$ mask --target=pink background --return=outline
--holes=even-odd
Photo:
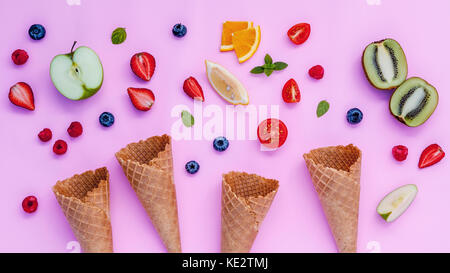
[[[251,103],[257,105],[280,105],[280,116],[289,129],[289,136],[284,146],[276,152],[261,152],[257,140],[231,141],[229,150],[220,154],[213,150],[211,141],[177,141],[173,143],[176,184],[183,251],[188,252],[216,252],[220,250],[220,220],[221,174],[233,170],[242,170],[280,180],[280,189],[254,243],[252,252],[335,252],[336,248],[302,157],[310,149],[323,146],[354,143],[363,150],[358,246],[358,252],[369,252],[368,245],[377,245],[372,249],[387,252],[450,252],[450,236],[448,160],[419,171],[417,164],[421,151],[430,144],[438,142],[446,151],[450,137],[450,106],[448,72],[450,38],[448,34],[450,1],[381,0],[380,5],[369,5],[370,0],[312,1],[178,1],[116,1],[81,0],[81,5],[70,6],[64,1],[1,1],[0,88],[3,93],[0,103],[0,150],[2,154],[0,189],[0,252],[68,252],[65,245],[75,239],[50,188],[56,181],[90,169],[107,166],[110,172],[111,212],[115,252],[165,252],[164,248],[114,156],[115,152],[130,142],[169,132],[176,119],[170,116],[171,109],[178,104],[192,105],[192,100],[184,94],[181,87],[184,79],[191,75],[197,78],[205,91],[206,105],[215,104],[225,109],[226,104],[211,88],[205,75],[204,60],[208,59],[222,64],[236,75],[248,89]],[[408,128],[391,117],[388,110],[389,92],[374,90],[364,77],[359,57],[367,43],[387,37],[400,41],[407,56],[410,76],[420,76],[434,85],[440,93],[440,102],[433,116],[419,128]],[[102,60],[105,76],[103,85],[97,96],[75,103],[61,96],[52,85],[48,71],[52,57],[69,51],[74,40],[95,50]],[[221,23],[227,20],[251,20],[262,28],[262,39],[258,51],[250,60],[239,65],[233,52],[219,53]],[[406,183],[416,183],[420,191],[412,206],[393,224],[384,223],[375,210],[380,199],[391,190]],[[150,82],[144,82],[134,76],[129,67],[130,56],[139,51],[147,51],[155,56],[157,65],[155,74]],[[33,86],[37,109],[32,112],[13,106],[7,98],[8,89],[20,80]],[[130,86],[151,88],[156,96],[156,103],[150,112],[138,112],[131,104],[125,89]],[[254,66],[262,64],[265,53],[270,53],[275,60],[289,62],[289,68],[268,77],[248,73]],[[286,31],[298,22],[309,22],[313,28],[309,40],[301,46],[294,46],[287,38]],[[287,106],[281,99],[281,87],[292,76],[300,85],[302,98],[300,104]],[[22,199],[29,194],[38,196],[40,206],[35,214],[25,214],[21,207]],[[364,112],[363,122],[353,127],[345,120],[346,110],[356,106]],[[42,41],[32,41],[27,34],[29,26],[35,23],[44,24],[47,36]],[[399,143],[409,147],[409,158],[400,164],[391,157],[391,148]],[[126,27],[129,36],[123,45],[113,45],[109,38],[115,27]],[[24,66],[15,66],[9,57],[16,48],[25,49],[31,57]],[[74,119],[84,125],[84,135],[72,140],[65,130]],[[67,154],[58,157],[52,153],[53,142],[61,137],[70,145]],[[325,66],[325,77],[319,81],[310,79],[306,71],[316,63]],[[103,110],[115,114],[116,122],[111,128],[100,127],[98,117]],[[178,22],[186,24],[189,33],[182,39],[173,38],[171,27]],[[54,135],[51,143],[40,143],[36,134],[44,127],[52,128]],[[331,103],[330,111],[320,119],[315,116],[316,106],[323,98]],[[184,163],[196,159],[202,166],[194,176],[186,174]]]

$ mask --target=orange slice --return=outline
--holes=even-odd
[[[227,21],[223,23],[222,38],[221,44],[220,51],[231,51],[233,50],[232,37],[232,33],[236,32],[237,31],[244,30],[253,26],[253,22],[241,21]]]
[[[249,102],[248,94],[246,90],[240,81],[226,69],[220,65],[206,60],[206,71],[208,79],[211,85],[221,97],[231,104],[236,105],[240,104],[243,105],[247,105]]]
[[[235,32],[232,35],[232,43],[240,64],[245,61],[252,57],[258,48],[261,39],[260,26],[255,26],[257,27],[252,27],[247,29]]]

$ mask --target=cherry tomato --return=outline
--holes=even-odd
[[[311,28],[309,24],[307,23],[299,23],[290,28],[287,34],[290,40],[295,44],[299,45],[305,42],[308,38],[310,34]]]
[[[257,133],[259,141],[268,148],[274,149],[282,146],[285,142],[287,138],[288,132],[286,125],[280,120],[272,118],[265,120],[259,124]]]
[[[282,90],[282,96],[283,100],[287,103],[295,103],[300,101],[301,97],[299,88],[297,82],[293,79],[289,79],[285,84]]]

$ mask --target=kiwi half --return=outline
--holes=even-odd
[[[384,90],[392,89],[398,87],[406,80],[407,74],[407,61],[403,50],[399,43],[392,39],[387,39],[369,44],[364,51],[362,59],[364,71],[370,83],[376,88]]]
[[[398,120],[410,127],[415,127],[424,123],[433,113],[438,103],[438,94],[435,88],[424,80],[418,77],[414,77],[408,79],[395,90],[390,99],[390,111]]]

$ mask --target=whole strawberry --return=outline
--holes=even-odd
[[[10,88],[9,96],[9,100],[15,105],[19,106],[32,111],[35,110],[34,99],[34,97],[33,92],[31,88],[27,83],[23,82],[18,82]]]
[[[155,101],[155,97],[152,91],[148,89],[144,88],[135,88],[131,87],[127,89],[128,94],[132,103],[135,107],[137,109],[141,111],[146,111],[150,110]]]
[[[184,91],[187,95],[195,100],[203,101],[205,100],[204,97],[203,91],[197,80],[193,77],[191,76],[184,81],[183,88]]]
[[[154,73],[156,64],[155,62],[155,58],[150,54],[146,52],[141,52],[134,55],[133,55],[130,61],[130,64],[131,68],[135,75],[142,79],[146,81],[150,81],[151,78]]]

